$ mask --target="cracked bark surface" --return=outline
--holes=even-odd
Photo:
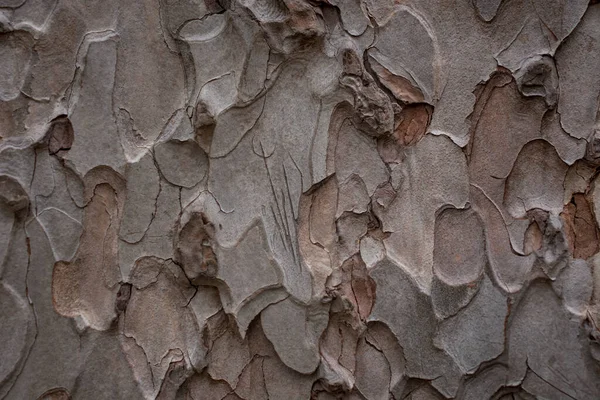
[[[587,0],[136,0],[0,0],[0,399],[324,400],[537,399],[600,399],[600,3]]]

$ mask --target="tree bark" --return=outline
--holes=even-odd
[[[600,399],[600,110],[600,6],[596,1],[522,0],[131,0],[0,0],[0,355],[0,399],[369,399]]]

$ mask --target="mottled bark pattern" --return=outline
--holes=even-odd
[[[600,399],[600,3],[577,0],[0,0],[0,399],[60,399],[263,400]]]

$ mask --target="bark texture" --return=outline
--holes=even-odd
[[[583,0],[0,0],[0,399],[324,400],[539,399],[600,399],[600,3]]]

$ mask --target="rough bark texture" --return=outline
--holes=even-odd
[[[0,399],[282,399],[562,399],[600,399],[600,3],[581,0],[0,0]]]

